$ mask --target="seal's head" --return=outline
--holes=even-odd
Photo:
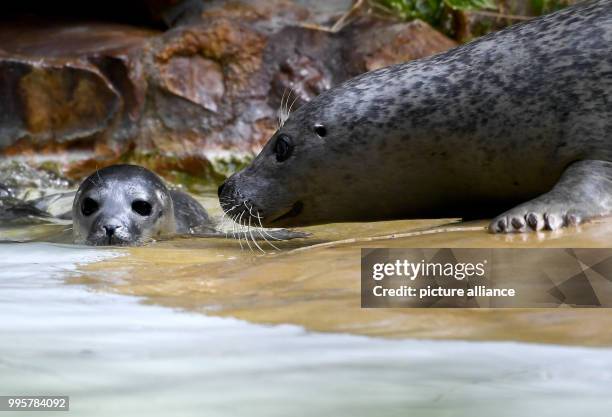
[[[396,191],[398,185],[393,181],[384,181],[382,176],[372,176],[364,175],[368,170],[385,171],[384,163],[394,158],[392,150],[387,148],[385,142],[376,140],[381,137],[377,123],[378,114],[363,99],[364,94],[355,83],[345,85],[342,90],[332,89],[320,95],[294,112],[278,130],[248,167],[232,176],[218,188],[221,206],[229,216],[240,223],[276,227],[281,227],[363,219],[392,216],[385,207],[376,207],[385,201],[382,197]]]
[[[175,233],[175,223],[173,203],[168,189],[159,177],[145,168],[132,165],[114,165],[95,172],[82,182],[76,194],[72,207],[73,232],[76,243],[95,245],[130,245],[141,244],[156,236]]]

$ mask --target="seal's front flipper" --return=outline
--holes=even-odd
[[[194,198],[188,194],[179,190],[174,189],[170,189],[169,192],[172,198],[176,225],[176,232],[179,234],[193,234],[195,230],[199,229],[205,232],[214,231],[211,220],[208,214],[202,205]]]
[[[312,235],[309,233],[285,229],[265,229],[265,236],[255,237],[256,240],[266,240],[262,238],[266,237],[268,240],[273,239],[281,241],[302,238],[306,238]],[[259,230],[264,230],[263,228]]]
[[[556,185],[548,192],[534,199],[520,205],[495,218],[489,225],[489,231],[495,233],[506,233],[536,231],[544,229],[553,230],[566,226],[579,224],[594,218],[612,214],[612,162],[593,160],[586,160],[573,163],[565,171]]]

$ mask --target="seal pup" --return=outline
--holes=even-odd
[[[162,236],[189,233],[190,229],[196,225],[212,224],[206,212],[197,201],[183,192],[169,189],[157,175],[143,167],[132,165],[113,165],[97,171],[84,180],[77,191],[72,206],[73,234],[75,243],[95,245],[121,245],[138,244]]]
[[[168,188],[162,179],[144,167],[132,165],[113,165],[97,171],[85,179],[80,185],[73,199],[71,214],[73,225],[73,235],[75,243],[93,245],[138,245],[160,237],[176,235],[192,235],[202,237],[225,237],[226,233],[219,231],[205,209],[191,196],[178,190]],[[276,240],[283,240],[306,236],[306,234],[284,230],[272,230],[260,233],[259,238],[266,240],[266,236]],[[259,237],[250,232],[248,237],[244,231],[244,240],[250,237],[254,241]]]
[[[368,72],[321,94],[291,114],[248,167],[228,179],[218,190],[224,211],[233,215],[242,212],[242,224],[255,214],[265,226],[293,226],[344,221],[366,221],[403,218],[454,217],[475,218],[500,214],[490,224],[489,231],[498,233],[560,228],[612,213],[612,0],[588,1],[489,35],[436,56]]]

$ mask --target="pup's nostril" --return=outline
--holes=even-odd
[[[221,195],[226,184],[226,182],[223,182],[218,188],[218,196],[221,197]]]
[[[120,227],[116,225],[106,225],[102,227],[105,231],[108,238],[112,237],[115,233],[115,231]]]

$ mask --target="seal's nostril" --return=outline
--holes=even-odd
[[[105,230],[106,234],[109,238],[113,236],[115,233],[115,231],[120,227],[116,225],[106,225],[102,227]]]
[[[226,184],[226,182],[223,182],[218,188],[218,196],[221,197],[221,195]]]

